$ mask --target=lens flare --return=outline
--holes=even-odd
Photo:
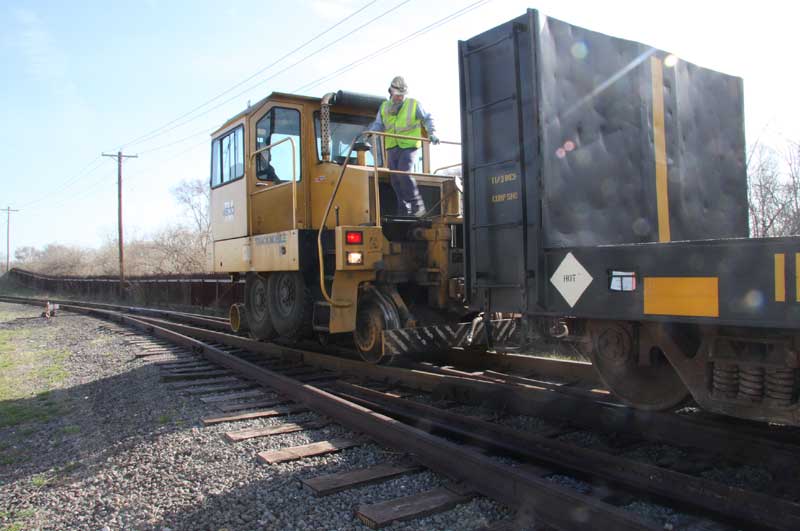
[[[580,40],[572,45],[571,50],[572,55],[577,59],[583,60],[588,54],[588,49],[585,43]]]
[[[744,296],[744,305],[747,309],[755,311],[760,309],[763,305],[765,300],[764,294],[759,290],[751,290]]]

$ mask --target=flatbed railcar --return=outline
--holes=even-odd
[[[691,396],[707,410],[758,420],[800,425],[799,388],[800,238],[748,238],[742,80],[694,65],[653,47],[586,30],[529,10],[526,14],[459,44],[463,180],[431,170],[426,136],[415,174],[431,214],[422,219],[397,217],[380,134],[362,135],[383,98],[340,92],[314,98],[275,93],[228,121],[213,135],[211,198],[215,270],[247,278],[244,315],[255,338],[349,335],[364,359],[381,364],[406,353],[477,343],[519,348],[545,337],[578,342],[608,386],[622,400],[641,409],[671,409]]]

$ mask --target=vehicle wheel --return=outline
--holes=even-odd
[[[271,274],[269,279],[267,293],[269,307],[275,329],[280,336],[289,339],[297,339],[309,336],[312,329],[312,314],[313,302],[310,290],[306,286],[302,275],[298,272],[276,272]]]
[[[249,327],[249,333],[252,338],[259,340],[270,340],[277,336],[270,313],[267,297],[267,292],[268,280],[263,276],[257,273],[248,273],[246,278],[245,291],[245,306],[247,322]]]
[[[393,357],[384,355],[382,332],[399,327],[399,315],[394,305],[373,293],[369,293],[359,298],[356,322],[356,328],[353,332],[353,341],[362,359],[372,364],[387,364],[393,361]]]
[[[644,334],[640,335],[639,340],[648,354],[640,357],[635,339],[633,326],[629,322],[615,321],[589,321],[588,330],[591,340],[591,359],[603,382],[621,401],[638,409],[655,411],[673,408],[686,400],[689,395],[687,387],[658,345],[652,344]]]

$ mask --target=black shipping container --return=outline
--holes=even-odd
[[[586,30],[529,10],[527,14],[459,44],[468,293],[474,306],[484,308],[490,295],[492,311],[542,312],[535,300],[544,287],[543,249],[738,237],[748,236],[742,79],[704,69],[646,45]]]

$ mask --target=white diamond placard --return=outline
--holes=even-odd
[[[572,308],[577,302],[586,289],[591,283],[593,279],[589,273],[578,261],[570,251],[565,257],[550,279],[550,281],[564,298]]]

